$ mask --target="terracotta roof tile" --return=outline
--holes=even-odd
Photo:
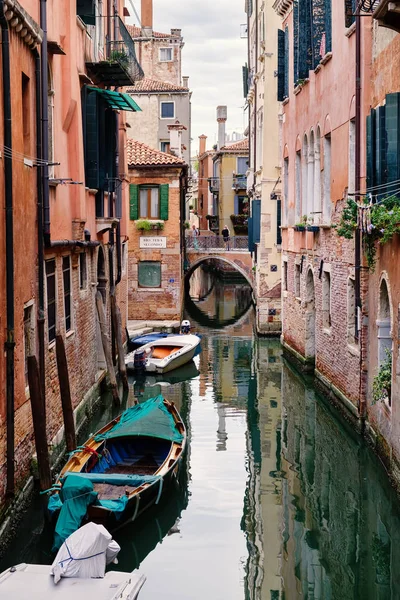
[[[178,165],[182,166],[186,163],[184,160],[173,155],[162,152],[152,148],[143,143],[139,142],[135,140],[129,139],[126,146],[127,154],[128,166],[132,168],[143,166],[169,166]]]
[[[126,25],[127,28],[132,38],[140,38],[145,36],[142,36],[141,28],[134,25]],[[153,31],[152,33],[153,37],[158,38],[167,38],[172,37],[170,33],[164,33]]]
[[[181,86],[148,78],[143,78],[142,80],[135,82],[134,86],[128,89],[127,92],[132,94],[137,93],[146,93],[169,92],[189,92],[188,88]]]
[[[248,151],[249,149],[249,138],[245,138],[241,140],[240,141],[228,144],[221,148],[221,151]]]

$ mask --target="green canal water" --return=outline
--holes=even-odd
[[[314,388],[312,379],[305,379],[283,359],[278,340],[256,339],[253,334],[253,313],[241,286],[225,284],[195,303],[196,321],[190,303],[188,316],[202,335],[202,351],[193,364],[166,381],[131,382],[132,390],[126,404],[133,402],[133,391],[141,400],[161,392],[176,403],[187,426],[189,443],[177,485],[138,521],[116,532],[115,537],[122,547],[117,568],[128,571],[138,568],[148,577],[140,596],[140,600],[290,600],[299,598],[329,600],[379,600],[400,598],[400,505],[378,460]],[[50,562],[49,541],[41,533],[40,511],[37,500],[21,525],[18,536],[2,561],[1,568],[23,561]],[[109,398],[105,397],[86,434],[111,418],[113,411]]]

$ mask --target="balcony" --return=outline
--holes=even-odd
[[[233,178],[232,189],[236,191],[243,190],[247,190],[247,176],[245,175],[237,174],[233,174]]]
[[[218,193],[220,189],[220,182],[219,178],[215,177],[211,177],[213,178],[208,178],[210,192],[213,193]]]
[[[103,86],[110,86],[123,87],[132,85],[137,81],[143,78],[144,74],[142,69],[136,57],[134,43],[130,35],[123,22],[119,17],[115,17],[117,23],[118,39],[106,43],[106,60],[101,60],[86,62],[86,66],[89,74],[96,85]]]
[[[378,5],[373,14],[373,16],[378,22],[380,26],[389,28],[394,30],[400,33],[400,0],[381,0]]]

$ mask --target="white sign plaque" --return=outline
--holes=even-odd
[[[166,237],[155,237],[141,236],[140,239],[140,248],[143,249],[166,248]]]

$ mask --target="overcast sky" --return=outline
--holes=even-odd
[[[196,155],[198,148],[198,136],[204,133],[208,138],[208,148],[212,147],[217,138],[216,106],[224,104],[228,106],[227,134],[236,131],[242,132],[246,126],[243,110],[244,103],[242,77],[242,66],[247,60],[246,39],[240,39],[240,25],[246,22],[244,10],[245,0],[153,0],[154,20],[154,30],[168,32],[172,28],[181,28],[184,39],[182,76],[189,75],[189,85],[192,92],[192,155]],[[140,0],[134,0],[135,7],[140,15]],[[136,19],[129,19],[129,23],[134,23]]]

